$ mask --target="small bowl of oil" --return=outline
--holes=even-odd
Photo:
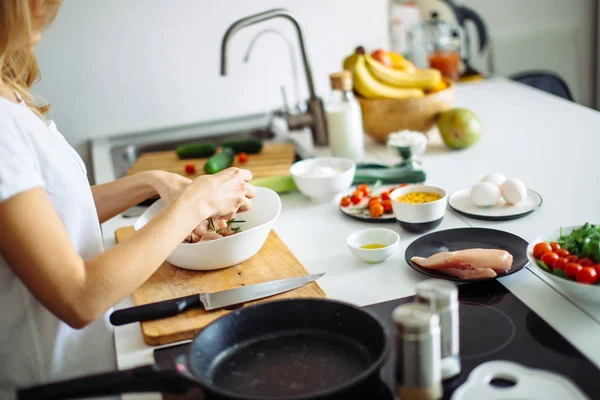
[[[392,230],[381,228],[370,228],[355,232],[348,236],[347,240],[347,244],[352,254],[359,259],[367,263],[381,263],[393,254],[397,249],[400,238],[399,234]]]

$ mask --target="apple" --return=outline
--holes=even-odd
[[[392,60],[389,54],[385,51],[381,49],[376,49],[371,55],[374,59],[386,66],[392,68],[393,66]]]

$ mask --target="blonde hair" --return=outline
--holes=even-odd
[[[49,110],[49,103],[40,103],[33,94],[31,90],[32,85],[40,79],[40,69],[32,46],[33,34],[36,29],[42,29],[48,26],[56,15],[61,0],[0,0],[0,65],[2,82],[19,95],[31,109],[41,116]]]

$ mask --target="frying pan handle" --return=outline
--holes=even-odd
[[[73,399],[115,395],[126,393],[157,392],[163,392],[175,394],[183,394],[193,387],[197,388],[198,384],[189,378],[186,373],[181,373],[175,370],[160,370],[156,365],[148,365],[126,370],[98,374],[21,389],[17,391],[17,399],[25,400]]]

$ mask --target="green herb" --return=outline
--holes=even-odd
[[[560,277],[565,279],[569,279],[564,270],[560,269],[561,268],[556,268],[553,272],[553,274]]]
[[[245,220],[237,220],[233,219],[228,221],[227,220],[227,224],[228,226],[234,223],[244,223],[247,221]]]
[[[551,273],[552,272],[550,268],[543,262],[539,260],[537,260],[538,267],[539,266],[544,270]]]
[[[209,218],[208,220],[209,222],[209,226],[212,230],[216,230],[214,223],[212,219],[213,218]]]
[[[595,225],[587,223],[582,226],[574,230],[568,235],[563,234],[562,226],[560,229],[560,237],[558,241],[562,248],[579,257],[589,257],[596,263],[600,263],[600,225]]]

